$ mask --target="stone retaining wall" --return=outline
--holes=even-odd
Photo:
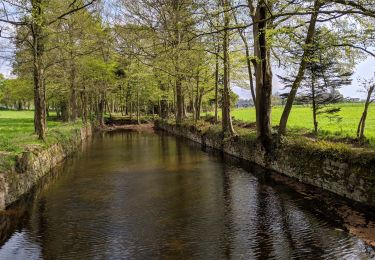
[[[61,162],[69,155],[75,151],[82,141],[92,135],[92,127],[88,125],[73,133],[69,140],[63,143],[56,143],[46,148],[36,147],[28,149],[16,158],[16,164],[13,171],[0,174],[0,210],[15,202],[23,195],[29,192],[39,179],[51,171],[57,164]]]

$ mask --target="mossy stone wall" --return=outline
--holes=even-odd
[[[67,141],[60,143],[56,143],[46,148],[37,147],[31,148],[23,152],[21,155],[17,156],[15,164],[13,168],[10,172],[2,173],[0,175],[0,210],[13,203],[19,199],[23,195],[29,192],[39,179],[51,171],[57,164],[61,162],[69,155],[75,151],[82,141],[92,135],[92,129],[91,125],[87,125],[78,130],[74,131]]]

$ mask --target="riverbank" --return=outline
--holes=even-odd
[[[154,125],[155,124],[147,122],[149,123],[138,124],[134,124],[116,125],[107,125],[103,128],[99,130],[103,131],[108,131],[106,132],[121,130],[128,130],[142,132],[153,132],[154,130]]]
[[[20,142],[15,145],[13,143],[7,151],[6,146],[2,146],[0,165],[0,210],[4,209],[29,192],[38,181],[42,177],[68,156],[75,151],[82,141],[91,136],[93,130],[91,125],[83,125],[80,123],[73,123],[69,124],[62,124],[57,127],[53,128],[49,131],[45,142],[37,141],[33,135],[27,136],[26,141]],[[16,134],[13,139],[17,138]]]
[[[289,138],[284,139],[281,145],[270,154],[266,154],[262,148],[258,143],[255,135],[239,135],[231,138],[223,139],[218,128],[214,125],[210,126],[206,124],[197,125],[186,123],[180,126],[176,126],[173,122],[159,121],[155,123],[156,127],[173,134],[187,138],[208,147],[214,148],[236,157],[246,160],[266,168],[296,179],[303,183],[315,186],[334,193],[367,206],[375,208],[375,167],[375,152],[371,150],[350,148],[348,145],[313,140],[306,138],[293,139]]]

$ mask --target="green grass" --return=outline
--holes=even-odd
[[[46,143],[38,139],[34,132],[33,117],[33,111],[0,111],[0,157],[5,161],[14,160],[15,156],[25,150],[26,146],[37,146],[44,147],[69,137],[73,131],[82,127],[82,123],[79,122],[75,123],[64,123],[57,121],[48,121],[48,131],[46,137]]]
[[[335,105],[342,108],[338,115],[342,116],[342,121],[338,122],[335,120],[331,120],[325,115],[321,115],[318,117],[319,129],[319,134],[321,137],[342,138],[355,138],[358,123],[363,112],[364,104],[358,103],[344,103]],[[313,128],[313,123],[311,107],[309,106],[294,105],[288,121],[288,129],[293,132],[312,132]],[[370,106],[366,124],[365,134],[371,143],[375,143],[375,106],[374,104]],[[254,108],[245,108],[241,109],[235,109],[231,112],[234,119],[246,122],[255,122],[255,112]],[[276,106],[272,108],[271,118],[272,118],[272,126],[277,126],[283,110],[283,106]]]

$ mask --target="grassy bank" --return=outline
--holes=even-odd
[[[324,115],[318,115],[319,129],[319,136],[322,137],[345,138],[355,138],[356,134],[357,126],[363,111],[364,104],[358,103],[345,103],[335,105],[341,108],[341,111],[337,114],[343,119],[339,121],[333,120]],[[292,109],[288,123],[288,129],[293,132],[311,133],[313,129],[313,123],[311,107],[296,105]],[[365,134],[372,144],[375,144],[375,105],[370,105],[366,126]],[[232,115],[234,119],[246,122],[255,122],[255,112],[254,108],[241,108],[232,110]],[[276,106],[272,108],[272,126],[278,126],[283,109],[281,106]]]
[[[74,131],[76,131],[82,127],[82,122],[72,123],[64,123],[57,121],[48,121],[48,128],[49,130],[46,137],[46,142],[40,141],[34,133],[33,116],[33,111],[0,111],[0,171],[9,168],[9,166],[14,160],[16,156],[26,149],[33,147],[46,147],[54,143],[68,139]]]

